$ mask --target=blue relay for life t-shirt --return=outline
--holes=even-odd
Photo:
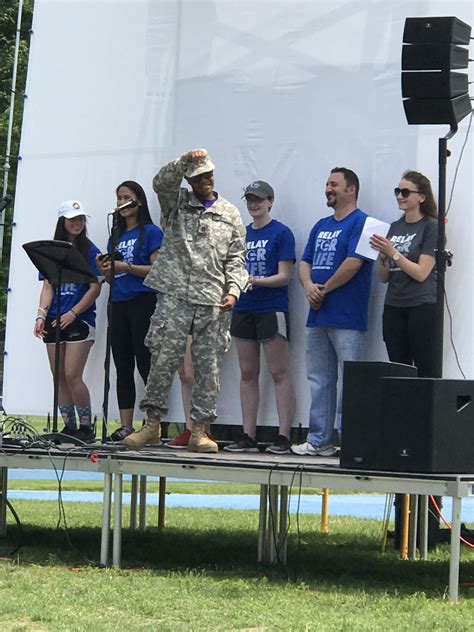
[[[61,314],[64,314],[75,307],[84,296],[91,286],[87,283],[82,284],[70,283],[62,283],[60,292],[61,296]],[[95,327],[96,315],[96,307],[95,302],[87,309],[76,316],[78,320],[86,322],[93,327]],[[87,261],[92,270],[95,275],[99,275],[96,264],[96,255],[100,254],[100,250],[92,243],[87,257]],[[48,318],[56,319],[57,315],[57,293],[55,289],[51,305],[48,314]],[[44,280],[45,278],[40,272],[39,279]]]
[[[312,230],[301,261],[311,264],[311,278],[314,283],[323,284],[332,276],[347,257],[352,257],[364,259],[362,266],[354,276],[346,283],[327,294],[318,310],[310,309],[307,322],[308,327],[318,326],[331,328],[352,329],[365,331],[367,327],[367,315],[373,262],[362,257],[355,252],[367,215],[358,208],[341,220],[336,220],[334,216],[323,218],[316,223]]]
[[[120,234],[117,250],[121,253],[123,262],[138,265],[150,265],[150,255],[161,247],[163,239],[163,231],[157,226],[153,224],[146,224],[143,228],[144,233],[139,251],[137,253],[140,234],[140,229],[138,226]],[[143,284],[144,278],[138,276],[127,272],[123,272],[115,275],[112,298],[113,302],[119,302],[131,300],[140,293],[145,292],[156,292]],[[108,249],[110,253],[110,243]]]
[[[273,220],[263,228],[253,228],[251,223],[247,226],[246,240],[247,244],[246,265],[249,274],[257,278],[264,278],[278,274],[278,265],[280,261],[295,261],[295,241],[292,231],[286,226],[277,220]],[[288,286],[276,287],[262,287],[254,285],[250,290],[242,294],[233,311],[248,312],[288,312]]]

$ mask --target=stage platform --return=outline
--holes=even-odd
[[[289,489],[296,493],[300,487],[338,489],[362,492],[398,493],[426,497],[430,495],[452,497],[452,531],[449,568],[449,598],[455,601],[458,597],[460,550],[461,508],[463,499],[474,495],[474,473],[445,474],[401,473],[366,470],[352,470],[340,468],[338,458],[306,457],[291,455],[217,453],[208,455],[158,448],[147,448],[140,452],[123,451],[117,446],[90,445],[83,448],[64,445],[50,448],[2,446],[0,453],[2,501],[0,508],[0,527],[4,532],[6,525],[6,504],[9,468],[39,469],[56,469],[59,475],[64,471],[86,471],[104,474],[104,485],[101,539],[101,563],[106,567],[109,563],[111,521],[113,515],[112,546],[112,566],[121,565],[122,501],[123,475],[131,475],[136,491],[140,477],[140,494],[146,493],[146,476],[160,477],[159,527],[164,525],[164,506],[166,477],[242,483],[255,483],[260,485],[260,505],[258,539],[258,560],[267,562],[286,561],[287,510]],[[421,534],[423,558],[427,557],[426,532]],[[422,521],[426,523],[427,502]],[[132,519],[137,507],[131,507]]]

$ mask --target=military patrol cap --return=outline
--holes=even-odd
[[[191,164],[187,169],[185,175],[188,178],[193,178],[199,175],[206,173],[211,172],[215,170],[215,166],[212,162],[208,156],[201,163],[197,164]]]
[[[270,184],[264,181],[257,180],[248,185],[244,191],[242,198],[248,195],[253,195],[260,198],[264,199],[269,198],[274,199],[274,191]]]

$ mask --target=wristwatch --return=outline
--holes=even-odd
[[[397,253],[396,251],[392,257],[393,261],[398,261],[400,258],[400,254],[397,250]]]

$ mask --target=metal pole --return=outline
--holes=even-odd
[[[420,518],[419,522],[420,538],[420,555],[422,560],[428,560],[428,496],[424,495],[420,497]]]
[[[7,530],[7,504],[8,482],[8,467],[1,467],[0,470],[0,537],[5,537]]]
[[[268,562],[274,565],[277,561],[278,516],[278,496],[279,489],[277,485],[269,485],[269,503],[267,540]]]
[[[321,533],[325,534],[329,534],[328,525],[329,501],[329,488],[323,488],[322,492],[322,500],[321,523]]]
[[[447,258],[445,246],[446,191],[447,167],[447,160],[450,153],[447,146],[448,140],[452,138],[457,131],[457,126],[454,126],[446,136],[439,139],[439,146],[438,159],[439,169],[438,192],[438,236],[436,258],[437,280],[437,294],[435,328],[435,337],[433,342],[435,355],[434,366],[435,371],[433,377],[442,378],[443,370],[443,346],[444,324],[444,299],[445,277]]]
[[[103,566],[107,566],[108,564],[110,533],[111,503],[112,483],[112,474],[106,473],[104,477],[103,504],[102,521],[101,546],[100,561]]]
[[[12,78],[12,84],[10,98],[9,121],[8,119],[7,138],[5,160],[3,167],[3,172],[4,176],[3,183],[3,196],[7,194],[10,168],[10,157],[14,117],[14,112],[18,66],[22,16],[23,8],[23,0],[19,0],[18,9],[16,33],[13,65]],[[2,261],[3,253],[4,227],[5,217],[5,210],[0,213],[0,262]]]
[[[120,567],[121,565],[122,531],[122,504],[123,500],[122,496],[123,480],[123,475],[120,473],[116,473],[114,483],[114,519],[113,536],[112,559],[112,563],[114,567]]]
[[[287,539],[288,517],[288,486],[280,486],[280,509],[279,532],[278,543],[279,559],[282,564],[286,566],[287,558]]]
[[[418,521],[418,495],[412,494],[410,497],[410,513],[409,530],[409,534],[408,555],[410,560],[415,560],[416,558],[417,545]]]
[[[161,477],[160,475],[159,480],[159,488],[158,511],[158,527],[159,531],[163,531],[165,524],[165,513],[166,491],[166,477]]]
[[[138,484],[138,475],[131,475],[131,492],[130,515],[130,530],[136,530],[137,526],[137,506]]]
[[[266,548],[265,546],[266,538],[267,505],[268,501],[268,485],[264,484],[260,484],[260,501],[259,516],[258,539],[258,548],[257,561],[262,562],[267,561],[266,556]]]
[[[458,497],[452,497],[452,509],[450,557],[449,580],[449,601],[458,601],[459,579],[460,549],[461,523],[461,512],[462,498]]]
[[[401,538],[400,559],[404,560],[408,560],[408,539],[409,529],[410,509],[409,511],[410,503],[410,495],[405,493],[402,497],[402,527]]]
[[[139,531],[143,532],[146,528],[146,516],[147,486],[147,479],[146,475],[140,475],[139,480]]]
[[[444,323],[444,293],[445,271],[446,269],[444,256],[445,242],[445,222],[446,188],[447,142],[447,138],[439,138],[439,154],[438,158],[439,166],[438,199],[438,237],[436,257],[437,281],[437,293],[435,327],[435,336],[433,341],[434,351],[434,377],[442,378],[443,368],[443,345]]]

